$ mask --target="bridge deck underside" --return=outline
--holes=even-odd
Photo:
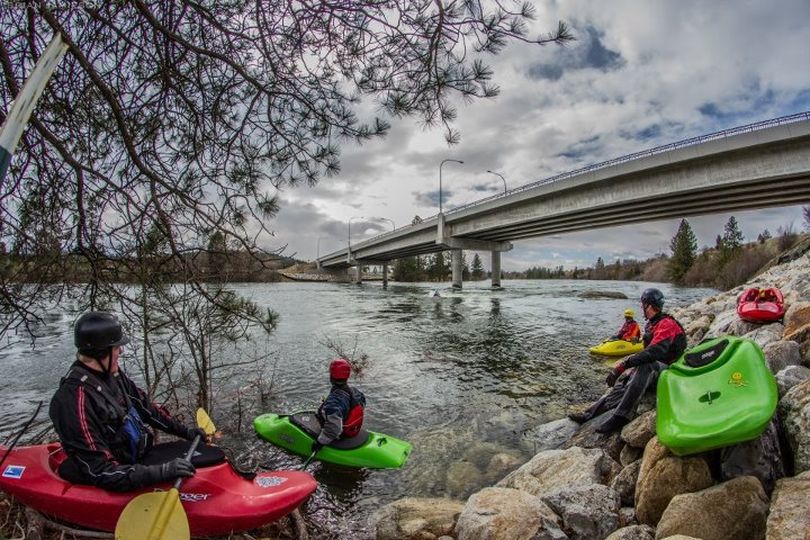
[[[693,194],[678,193],[653,199],[630,200],[597,208],[589,208],[558,215],[543,217],[510,225],[504,225],[463,235],[462,237],[491,241],[515,240],[583,230],[671,218],[794,204],[800,204],[810,201],[810,177],[803,176],[794,178],[772,179],[747,184],[744,191],[734,185],[705,189]]]

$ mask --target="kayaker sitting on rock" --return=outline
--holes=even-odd
[[[144,457],[153,447],[154,435],[148,426],[190,440],[199,434],[205,442],[205,432],[197,427],[187,427],[175,419],[164,409],[151,402],[143,391],[119,369],[118,360],[125,344],[129,342],[116,316],[106,312],[87,312],[79,317],[74,326],[74,343],[78,350],[77,359],[71,366],[51,400],[49,414],[67,457],[59,469],[59,476],[72,483],[92,485],[111,491],[128,491],[193,475],[196,468],[188,461],[179,457],[164,463],[152,465],[141,464]]]
[[[620,428],[630,421],[638,404],[649,386],[655,382],[659,373],[678,358],[686,348],[687,342],[684,330],[678,321],[671,316],[662,312],[664,301],[664,294],[659,289],[651,288],[643,292],[640,299],[644,316],[647,321],[644,337],[645,349],[628,357],[616,365],[607,376],[606,383],[610,388],[602,397],[581,413],[570,414],[569,418],[580,423],[587,421],[607,411],[613,411],[595,430],[600,433],[610,433]]]
[[[362,428],[366,399],[362,392],[349,386],[347,382],[351,372],[351,365],[346,359],[338,358],[331,362],[329,368],[330,381],[332,385],[330,392],[317,411],[317,415],[322,427],[317,439],[313,443],[311,449],[312,453],[340,438],[349,438],[358,434]]]
[[[625,309],[624,312],[625,321],[624,323],[616,335],[611,338],[615,340],[622,340],[630,342],[638,342],[641,338],[641,330],[639,324],[634,319],[635,314],[633,309]]]

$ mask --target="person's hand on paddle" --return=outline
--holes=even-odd
[[[201,443],[205,443],[208,442],[208,437],[206,432],[201,428],[196,426],[187,428],[187,431],[184,438],[190,441],[193,441],[195,437],[199,435],[201,439]]]
[[[173,460],[160,465],[162,480],[166,481],[173,480],[179,477],[187,478],[195,475],[196,469],[190,461],[183,458],[176,458]]]

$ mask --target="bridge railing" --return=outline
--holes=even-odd
[[[810,111],[807,111],[727,129],[655,147],[562,173],[513,188],[503,192],[458,206],[446,211],[445,215],[453,214],[491,201],[500,199],[538,187],[550,184],[589,172],[609,167],[615,165],[714,140],[776,126],[810,119]],[[388,237],[413,225],[406,225],[370,238],[363,241],[363,243]],[[438,213],[423,220],[423,223],[438,218]]]

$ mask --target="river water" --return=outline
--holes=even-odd
[[[215,422],[230,426],[222,441],[244,460],[270,468],[298,468],[303,461],[254,438],[250,425],[254,411],[245,403],[240,432],[236,427],[232,388],[249,387],[260,367],[271,392],[261,407],[276,413],[315,408],[329,388],[327,367],[334,354],[327,344],[337,343],[356,356],[367,354],[367,366],[353,381],[368,397],[365,427],[411,441],[412,455],[403,470],[350,470],[315,462],[309,468],[321,485],[303,510],[317,537],[369,538],[368,516],[383,504],[405,496],[450,496],[462,499],[475,489],[497,480],[489,474],[488,463],[495,454],[506,454],[525,462],[533,450],[522,434],[532,426],[564,416],[570,405],[594,399],[604,389],[605,363],[589,355],[587,349],[620,328],[624,308],[640,310],[636,298],[652,283],[572,280],[506,280],[503,290],[490,291],[489,281],[466,283],[462,292],[441,287],[437,298],[428,295],[437,284],[390,284],[386,291],[378,282],[360,285],[317,283],[236,284],[232,288],[262,306],[270,307],[280,315],[278,327],[268,339],[258,337],[239,349],[221,349],[235,360],[260,357],[260,364],[239,378],[222,382],[220,404],[213,414]],[[46,402],[39,417],[47,420],[47,402],[73,358],[71,324],[76,314],[65,308],[47,315],[33,346],[25,336],[7,337],[0,352],[0,389],[4,402],[0,416],[0,432],[4,439],[30,415],[39,399]],[[667,307],[686,305],[715,292],[709,289],[679,288],[659,283],[667,298]],[[630,300],[578,298],[585,289],[625,293]]]

